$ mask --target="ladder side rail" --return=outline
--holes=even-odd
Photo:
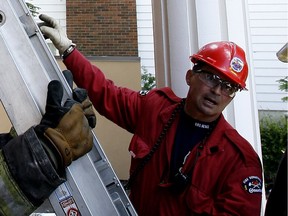
[[[31,46],[27,36],[23,38],[23,23],[19,23],[17,18],[8,1],[1,1],[0,6],[5,18],[5,23],[0,27],[1,43],[1,60],[7,64],[2,63],[2,75],[7,73],[9,70],[9,75],[1,77],[1,82],[4,82],[1,86],[1,99],[12,123],[18,133],[22,133],[27,129],[27,125],[30,126],[37,123],[41,118],[44,109],[48,84],[50,80],[45,69],[44,70],[43,65],[39,64],[38,58]],[[103,211],[99,215],[108,215],[118,215],[118,214],[115,208],[111,203],[110,207],[111,199],[106,191],[101,184],[93,187],[94,183],[90,188],[90,192],[94,190],[99,193],[99,189],[101,192],[101,199],[98,199],[96,204],[101,204],[99,206]],[[12,84],[18,87],[14,92],[5,91],[6,84],[8,89],[12,89]],[[97,172],[91,172],[95,174],[90,174],[94,178],[88,177],[92,179],[100,179]],[[15,113],[14,107],[22,103],[21,109],[18,109],[18,113]],[[11,36],[12,35],[17,35],[17,40],[15,41]],[[87,155],[82,160],[90,161]],[[77,169],[77,173],[81,176],[81,169]],[[24,109],[22,108],[25,107],[25,114],[19,112]],[[79,163],[74,163],[76,168]],[[81,194],[81,189],[76,192]],[[75,186],[79,187],[78,181]],[[26,124],[21,124],[24,122],[29,122]],[[94,202],[92,208],[96,205]],[[105,206],[109,207],[105,210]],[[14,96],[19,95],[19,98]]]
[[[26,13],[22,13],[26,15],[21,15],[19,19],[20,19],[22,23],[25,23],[25,29],[34,47],[40,62],[42,62],[43,67],[45,68],[48,74],[51,79],[57,79],[66,84],[64,86],[68,94],[71,94],[71,90],[67,83],[65,78],[61,72],[61,70],[51,51],[47,45],[45,40],[42,35],[37,25],[33,19]],[[127,211],[132,215],[137,215],[121,183],[108,160],[106,155],[98,141],[93,131],[95,149],[88,153],[93,162],[97,168],[98,172],[103,173],[99,176],[109,191],[114,191],[114,195],[110,194],[111,198],[115,197],[115,193],[122,199],[123,205],[127,207]],[[34,25],[34,28],[30,27]],[[119,203],[119,201],[116,202]]]

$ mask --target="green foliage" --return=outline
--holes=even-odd
[[[278,119],[274,118],[274,119],[270,116],[264,116],[260,121],[261,142],[262,144],[262,154],[264,170],[264,175],[266,191],[268,192],[272,185],[275,179],[277,173],[278,167],[284,152],[287,147],[287,117],[284,116]]]
[[[278,81],[280,85],[279,84],[279,89],[286,92],[288,91],[288,83],[287,85],[288,76],[285,77],[285,78],[278,80]],[[288,96],[284,97],[283,96],[282,101],[288,101],[288,97],[286,97]]]
[[[33,5],[33,4],[26,2],[26,4],[32,15],[33,16],[35,17],[36,16],[40,13],[37,11],[41,8]]]
[[[151,89],[156,87],[156,80],[154,75],[150,73],[148,73],[146,68],[144,67],[142,67],[143,73],[141,75],[141,89],[144,90],[151,90]]]

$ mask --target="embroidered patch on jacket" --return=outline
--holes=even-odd
[[[148,94],[149,92],[149,90],[141,90],[140,92],[139,90],[139,95],[144,96]]]
[[[262,193],[262,183],[261,179],[257,176],[250,176],[246,178],[245,178],[242,183],[243,188],[249,193],[251,194],[256,193]]]

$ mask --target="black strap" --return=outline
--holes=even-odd
[[[126,185],[124,186],[125,190],[129,190],[130,189],[132,184],[137,176],[147,163],[152,157],[155,152],[159,147],[167,133],[175,119],[176,116],[184,106],[185,102],[185,99],[182,99],[181,101],[174,110],[171,115],[169,119],[166,124],[165,124],[161,133],[156,142],[148,154],[149,155],[146,155],[142,162],[136,168],[131,174]]]

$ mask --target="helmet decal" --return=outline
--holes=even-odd
[[[239,58],[237,57],[233,57],[233,58],[230,63],[230,65],[233,71],[237,72],[237,73],[241,72],[244,66],[244,65],[243,61]]]
[[[237,73],[241,72],[244,66],[244,65],[243,61],[239,58],[238,57],[234,57],[230,63],[230,65],[233,71],[237,72]]]

